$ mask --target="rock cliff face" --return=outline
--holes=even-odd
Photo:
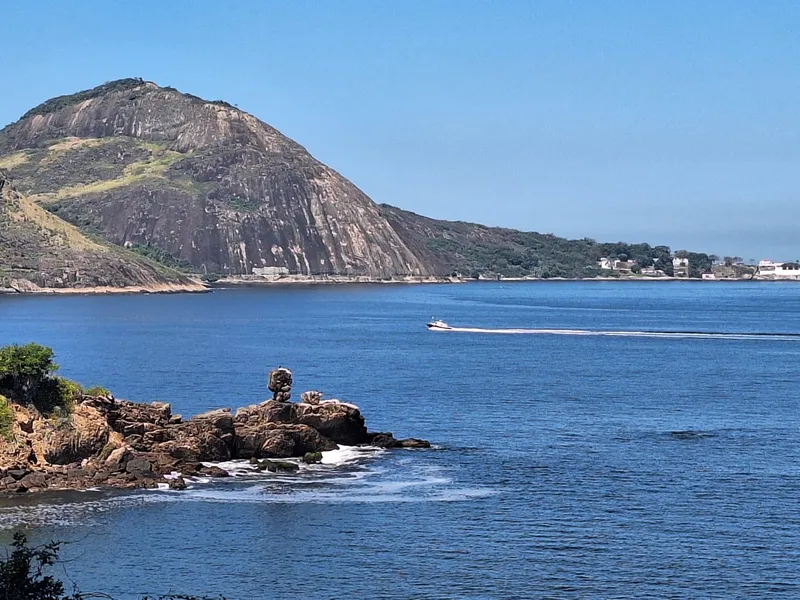
[[[0,170],[0,289],[20,291],[35,291],[41,288],[89,288],[173,290],[201,290],[202,286],[179,273],[138,256],[121,248],[89,239],[75,227],[48,212],[15,190],[6,173]]]
[[[46,101],[0,132],[0,166],[10,170],[23,191],[52,212],[87,231],[95,231],[114,244],[153,248],[169,260],[200,273],[248,274],[265,267],[279,267],[298,274],[338,274],[377,277],[430,274],[430,269],[405,243],[380,212],[379,207],[349,181],[312,157],[305,149],[258,119],[225,103],[207,101],[141,80],[131,79],[112,82],[85,92]]]

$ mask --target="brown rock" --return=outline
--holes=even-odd
[[[229,473],[223,469],[219,467],[211,465],[213,466],[203,466],[199,471],[200,474],[216,478],[228,477]]]
[[[366,425],[359,409],[347,404],[332,401],[317,405],[302,404],[268,401],[258,406],[253,406],[240,409],[234,417],[238,435],[238,424],[261,427],[266,423],[275,423],[307,425],[338,444],[355,445],[368,441]]]
[[[7,475],[12,477],[16,480],[20,480],[28,474],[30,473],[30,469],[12,469],[7,471]]]
[[[24,477],[18,482],[18,486],[27,491],[38,488],[39,489],[48,487],[47,477],[44,473],[38,472],[33,472]]]
[[[130,450],[126,446],[121,448],[118,448],[112,451],[104,463],[105,468],[113,472],[122,469],[130,455]]]
[[[129,460],[126,465],[126,472],[133,474],[142,474],[147,473],[152,474],[152,464],[144,458],[140,457],[136,457]]]
[[[48,419],[36,419],[33,424],[33,432],[30,436],[32,447],[38,456],[42,457],[46,462],[53,464],[69,464],[95,455],[100,452],[107,443],[110,430],[104,414],[94,407],[87,404],[79,404],[74,407],[69,419],[65,424],[57,426]]]
[[[236,458],[261,458],[265,457],[286,458],[294,456],[302,456],[308,452],[320,452],[339,448],[334,442],[307,425],[293,425],[273,423],[266,423],[260,426],[246,426],[238,428],[235,443],[234,454]]]
[[[301,393],[301,402],[308,404],[315,405],[321,404],[322,397],[322,393],[318,391],[311,390]]]
[[[168,480],[169,489],[176,490],[184,490],[188,487],[185,481],[182,476],[178,476],[178,477]]]
[[[273,392],[273,400],[277,402],[287,402],[291,397],[291,388],[293,380],[291,371],[285,368],[280,367],[270,372],[268,383],[268,389]]]

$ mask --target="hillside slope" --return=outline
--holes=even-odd
[[[202,273],[247,274],[260,267],[281,267],[300,274],[336,273],[378,277],[428,273],[428,269],[406,246],[382,216],[377,206],[359,188],[312,157],[305,149],[258,119],[225,103],[210,102],[138,79],[115,81],[84,92],[47,101],[0,131],[0,166],[10,170],[24,192],[51,211],[87,231],[99,233],[112,243],[156,247],[176,261]]]
[[[591,277],[597,275],[598,258],[636,259],[638,267],[654,265],[670,275],[672,267],[669,247],[619,243],[603,244],[589,239],[569,240],[552,235],[431,219],[372,201],[352,183],[311,156],[303,147],[254,117],[222,101],[208,101],[139,79],[121,79],[72,95],[49,99],[0,131],[0,167],[10,171],[18,188],[38,205],[82,230],[117,245],[132,248],[166,266],[212,278],[283,272],[305,275],[344,275],[379,279],[411,275],[420,276]],[[692,275],[697,276],[711,264],[706,255],[693,254]]]
[[[91,240],[72,225],[49,213],[15,190],[6,173],[0,170],[0,289],[10,289],[18,291],[35,291],[39,288],[68,289],[102,288],[165,291],[191,291],[204,289],[200,285],[177,272],[153,263],[126,250]]]

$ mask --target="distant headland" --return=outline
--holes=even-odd
[[[645,244],[603,243],[587,238],[572,240],[548,234],[432,219],[372,200],[347,179],[310,155],[303,147],[255,117],[223,101],[207,101],[136,77],[109,82],[89,90],[49,99],[0,131],[0,291],[22,293],[202,292],[211,284],[302,283],[424,283],[448,281],[622,278],[661,279],[739,279],[767,277],[765,270],[727,261],[719,264],[708,254]]]

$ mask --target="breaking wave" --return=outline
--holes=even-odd
[[[11,499],[0,505],[0,530],[21,526],[81,526],[101,520],[105,514],[117,510],[162,503],[191,502],[259,504],[267,503],[318,504],[424,502],[448,502],[467,501],[497,494],[493,488],[460,485],[446,468],[425,463],[424,455],[391,452],[375,447],[344,447],[324,453],[320,464],[304,464],[298,459],[289,459],[300,467],[295,473],[274,473],[261,471],[245,460],[209,463],[224,469],[231,475],[226,478],[193,477],[185,479],[189,487],[183,491],[168,490],[164,484],[155,489],[130,492],[105,490],[59,492]]]

